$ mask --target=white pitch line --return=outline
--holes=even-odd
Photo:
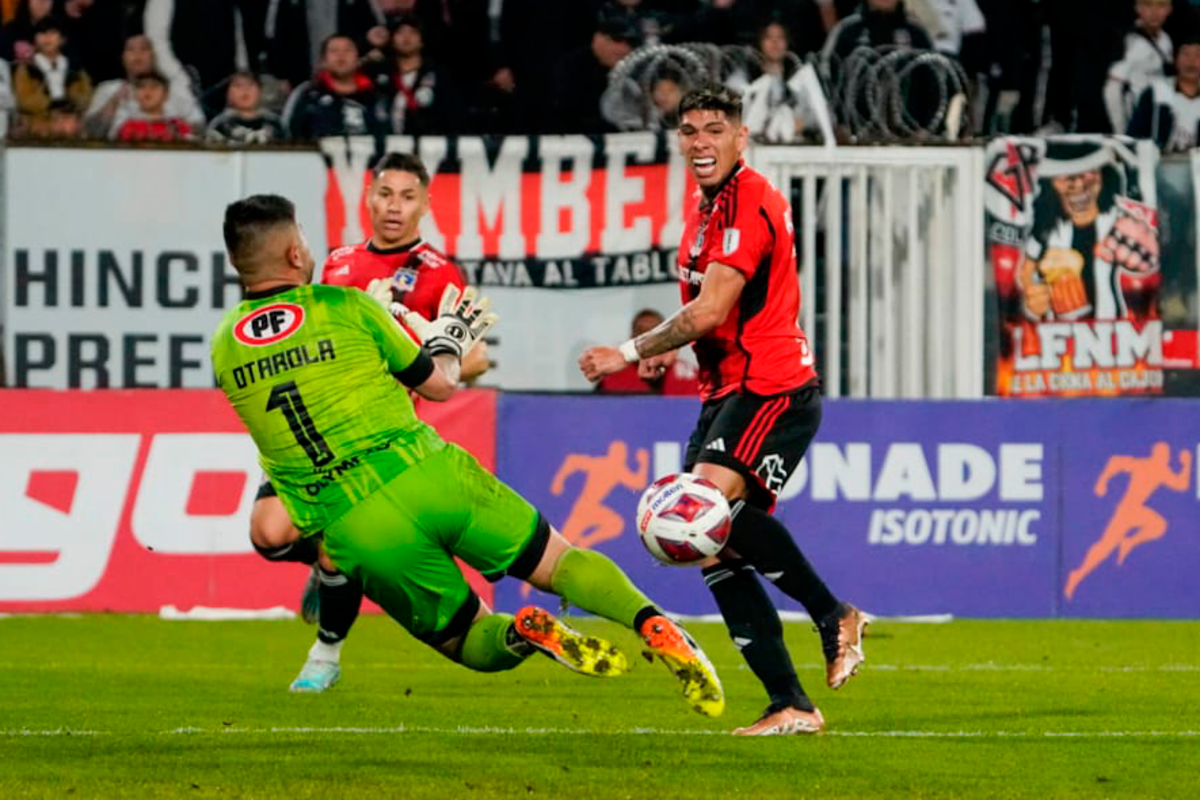
[[[57,728],[57,729],[34,730],[28,729],[0,730],[0,737],[42,737],[65,736],[106,736],[112,733],[108,731],[101,731]]]
[[[863,666],[864,670],[887,672],[922,672],[955,673],[963,672],[1040,673],[1068,672],[1072,674],[1089,673],[1165,673],[1169,674],[1186,673],[1200,673],[1200,664],[1181,663],[1152,665],[1057,666],[1042,664],[1006,664],[994,662],[973,663],[956,665],[878,663],[869,661]],[[404,673],[409,672],[444,671],[444,664],[413,664],[378,662],[349,663],[348,668],[354,670],[380,670]],[[78,670],[78,664],[61,662],[31,663],[11,662],[0,662],[0,669],[35,668],[39,670],[55,669]],[[823,669],[825,665],[814,661],[795,663],[797,669]],[[211,664],[178,664],[175,669],[201,669],[211,667]],[[745,664],[736,664],[731,669],[745,671],[749,669]]]
[[[228,727],[209,729],[188,726],[154,732],[150,735],[172,736],[258,734],[376,735],[432,734],[466,736],[512,735],[547,736],[571,735],[706,736],[723,736],[729,734],[722,730],[639,728],[608,731],[572,728],[506,727],[479,726],[440,727],[399,725],[391,727],[354,727],[280,726],[256,728],[244,727]],[[1187,739],[1200,737],[1200,731],[1034,731],[952,731],[890,730],[886,731],[826,731],[821,736],[849,738],[973,739],[1040,738],[1105,739],[1112,738]],[[57,728],[40,730],[30,729],[0,730],[0,737],[111,736],[138,735],[134,733]]]

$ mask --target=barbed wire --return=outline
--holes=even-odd
[[[965,72],[956,60],[939,52],[899,47],[877,48],[863,46],[856,49],[840,62],[833,58],[821,64],[825,86],[832,87],[830,94],[834,114],[839,124],[852,140],[889,142],[919,140],[957,141],[970,134],[966,119],[970,86]]]
[[[939,52],[897,47],[877,48],[863,46],[853,50],[845,59],[811,60],[820,79],[805,90],[793,79],[807,63],[793,53],[787,53],[782,76],[771,93],[773,107],[803,118],[818,104],[827,104],[835,124],[850,141],[872,142],[929,141],[955,141],[970,135],[966,112],[971,83],[956,60]],[[620,130],[660,130],[675,126],[673,105],[684,93],[703,84],[720,83],[748,97],[752,86],[765,75],[762,52],[747,45],[718,46],[708,42],[645,46],[634,51],[614,67],[601,100],[601,113]],[[790,141],[786,129],[780,137],[777,129],[772,141]]]

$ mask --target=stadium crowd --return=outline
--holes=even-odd
[[[881,74],[888,75],[914,109],[891,132],[944,134],[949,95],[973,99],[949,138],[996,133],[1119,132],[1155,139],[1167,151],[1193,147],[1200,124],[1200,28],[1193,0],[575,0],[165,0],[1,0],[0,122],[9,138],[191,141],[251,145],[346,134],[591,133],[670,126],[677,99],[703,75],[742,90],[753,134],[770,142],[819,138],[823,114],[847,137],[846,118],[871,105]],[[680,48],[688,42],[717,53],[714,67],[695,66],[701,51]],[[940,61],[897,61],[896,52],[927,53]],[[922,126],[923,106],[940,109],[936,125]],[[630,66],[641,61],[653,68],[636,74]],[[623,91],[613,77],[635,77]]]

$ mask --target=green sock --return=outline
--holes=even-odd
[[[637,588],[614,562],[600,552],[574,547],[562,556],[551,578],[551,589],[568,602],[583,610],[617,622],[636,631],[635,623],[643,609],[654,609],[653,603]]]
[[[518,637],[513,642],[509,635],[514,619],[511,614],[495,613],[473,623],[464,638],[460,653],[460,660],[463,665],[471,669],[482,672],[494,672],[513,669],[525,660],[535,650]]]

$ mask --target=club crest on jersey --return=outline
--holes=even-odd
[[[412,269],[405,268],[401,268],[394,273],[392,280],[393,287],[398,291],[406,293],[412,291],[415,287],[417,280],[417,271]]]
[[[255,310],[240,319],[233,327],[233,335],[240,343],[251,346],[265,346],[284,340],[296,332],[303,325],[305,314],[304,309],[298,305],[290,303],[276,303]]]
[[[722,248],[723,254],[728,255],[733,253],[738,249],[740,242],[740,231],[736,228],[728,228],[724,230]]]

